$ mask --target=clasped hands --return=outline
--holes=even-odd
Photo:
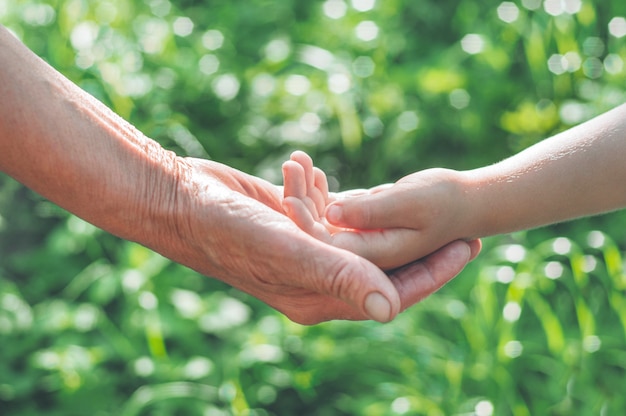
[[[194,212],[185,232],[194,235],[192,241],[203,241],[204,247],[198,248],[204,255],[202,262],[193,264],[201,255],[180,261],[205,274],[213,275],[267,303],[294,321],[303,324],[313,324],[334,319],[390,321],[399,313],[431,294],[457,275],[480,250],[480,240],[450,242],[432,232],[396,228],[393,218],[381,222],[377,213],[364,211],[367,206],[359,203],[360,199],[386,195],[393,188],[381,187],[356,199],[357,191],[330,195],[323,172],[313,166],[311,159],[304,152],[296,152],[283,167],[285,183],[282,188],[218,163],[195,159],[186,159],[205,188],[193,192],[195,206],[187,211]],[[344,216],[332,218],[332,209],[342,205]],[[212,210],[203,215],[198,213],[208,207]],[[211,224],[211,230],[206,230],[207,219]],[[389,203],[395,203],[392,194]],[[206,200],[197,199],[202,194]]]
[[[334,319],[390,321],[399,313],[434,292],[458,274],[480,250],[480,241],[455,241],[440,249],[417,261],[426,254],[427,241],[416,247],[399,247],[396,243],[411,243],[400,230],[399,239],[392,237],[393,230],[375,232],[350,230],[329,225],[320,215],[330,200],[353,194],[328,194],[325,177],[319,169],[313,169],[311,159],[303,152],[295,152],[292,160],[284,165],[285,185],[282,189],[263,180],[216,162],[185,158],[198,189],[190,192],[190,206],[185,209],[189,223],[177,227],[195,245],[176,250],[185,257],[169,256],[205,274],[212,275],[260,299],[300,324],[313,324]]]

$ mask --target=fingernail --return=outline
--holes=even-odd
[[[341,206],[336,204],[332,204],[334,205],[331,205],[326,209],[325,216],[328,221],[332,223],[339,223],[341,220]]]
[[[391,306],[389,302],[380,292],[374,292],[369,294],[366,298],[364,308],[369,317],[379,322],[388,322],[391,318]]]

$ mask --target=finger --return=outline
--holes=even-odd
[[[325,229],[331,234],[331,244],[355,253],[365,258],[384,270],[391,270],[406,265],[429,254],[448,243],[444,241],[439,241],[432,238],[426,238],[424,234],[416,230],[404,229],[394,229],[370,231],[357,231],[337,228],[333,230],[332,225],[326,225]],[[471,253],[470,260],[475,259],[481,251],[482,243],[479,239],[466,241]]]
[[[293,197],[288,197],[283,200],[283,208],[289,217],[299,228],[318,239],[327,242],[330,240],[330,234],[322,223],[319,222],[319,218],[315,218],[312,214],[313,214],[300,199]]]
[[[329,194],[328,183],[327,178],[325,174],[321,169],[315,167],[313,168],[314,180],[314,188],[315,192],[311,196],[315,203],[319,214],[323,215],[326,206],[329,202]]]
[[[257,265],[268,271],[262,276],[274,276],[266,284],[270,284],[275,295],[262,295],[268,290],[258,290],[261,298],[276,306],[293,320],[303,323],[314,323],[332,319],[373,319],[380,322],[390,321],[399,313],[401,304],[397,290],[387,275],[374,265],[363,258],[315,239],[298,229],[293,230],[281,226],[284,232],[274,233],[274,239],[261,239],[266,243],[258,247],[266,254]]]
[[[351,230],[338,232],[332,235],[331,241],[333,245],[353,252],[369,260],[384,270],[389,270],[404,265],[429,254],[446,243],[445,241],[438,241],[432,238],[427,238],[420,231],[402,228],[358,231]]]
[[[482,241],[479,239],[473,239],[475,240],[471,240],[467,241],[471,251],[470,260],[470,261],[475,259],[480,253],[482,249]]]
[[[402,221],[406,222],[406,213],[407,207],[413,206],[411,202],[404,202],[406,199],[406,193],[401,192],[396,186],[391,188],[360,196],[353,198],[349,198],[338,201],[331,204],[326,208],[325,215],[329,222],[335,225],[343,227],[359,229],[372,229],[398,227],[403,226]]]
[[[306,198],[306,183],[304,169],[301,164],[294,161],[287,161],[283,163],[282,168],[284,184],[284,197],[295,197],[301,199]]]
[[[309,155],[302,151],[296,151],[291,154],[290,159],[298,163],[303,167],[305,175],[306,186],[307,192],[315,187],[315,179],[313,169],[313,161]]]
[[[326,245],[327,254],[315,255],[309,251],[308,255],[316,263],[312,268],[308,287],[320,293],[328,294],[334,298],[340,299],[351,305],[364,316],[380,322],[387,322],[393,319],[399,311],[401,304],[399,295],[394,285],[384,272],[371,263],[360,257],[348,252]],[[334,255],[330,255],[334,250],[338,250]]]
[[[459,240],[449,244],[422,260],[409,265],[393,272],[390,276],[396,287],[400,296],[403,310],[417,303],[438,290],[460,273],[470,260],[472,255],[471,244]]]

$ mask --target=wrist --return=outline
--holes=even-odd
[[[462,238],[467,239],[475,239],[491,235],[491,231],[494,227],[494,211],[491,207],[494,203],[489,194],[489,188],[485,179],[485,173],[480,169],[475,170],[465,171],[458,172],[457,184],[459,191],[458,208],[459,218],[461,218],[459,225],[462,231]]]
[[[185,159],[160,147],[157,143],[153,143],[155,148],[150,150],[151,158],[147,160],[140,175],[138,188],[134,195],[134,201],[125,217],[125,228],[121,236],[146,246],[168,257],[173,257],[174,253],[184,251],[184,243],[181,239],[183,225],[184,213],[189,211],[189,196],[192,185],[190,180],[191,174],[191,169]]]

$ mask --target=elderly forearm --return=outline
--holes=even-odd
[[[0,169],[47,198],[83,218],[117,235],[134,240],[146,240],[145,235],[155,222],[168,223],[167,216],[172,215],[178,180],[184,172],[177,157],[146,137],[99,102],[79,88],[33,54],[6,30],[0,26],[0,155]]]
[[[578,126],[543,141],[508,159],[494,165],[468,172],[472,191],[470,191],[473,208],[483,213],[475,228],[480,236],[491,235],[536,227],[584,216],[593,215],[626,207],[626,104]]]

